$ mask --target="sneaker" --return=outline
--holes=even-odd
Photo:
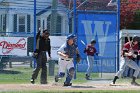
[[[140,84],[139,84],[135,82],[131,82],[131,85],[138,86],[140,86]]]
[[[29,81],[33,84],[36,82],[34,81],[36,80],[32,79]]]
[[[92,80],[89,75],[86,74],[86,75],[85,79],[88,80]]]
[[[112,82],[108,85],[113,86],[115,85],[115,82]]]
[[[55,77],[55,82],[58,82],[59,80],[59,76],[57,74]]]
[[[72,86],[72,83],[65,83],[65,81],[63,86]]]
[[[92,78],[88,77],[86,77],[86,80],[92,80]]]

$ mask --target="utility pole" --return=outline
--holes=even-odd
[[[54,34],[53,35],[57,33],[56,29],[57,21],[57,12],[58,0],[52,0],[52,6],[51,10],[52,9],[51,17],[51,21],[50,25],[51,23],[50,30],[50,34]]]

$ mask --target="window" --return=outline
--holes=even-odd
[[[0,32],[6,32],[6,14],[2,14],[0,17]]]
[[[61,23],[62,25],[61,21],[62,19],[60,15],[58,15],[57,18],[57,24],[56,29],[56,33],[61,34]]]
[[[45,28],[45,20],[43,20],[43,31]]]
[[[47,28],[51,35],[50,29],[51,25],[51,15],[49,15],[47,19]]]
[[[26,24],[25,26],[26,22],[26,16],[24,15],[18,15],[18,32],[26,32]]]
[[[23,15],[14,14],[13,17],[13,32],[30,32],[31,28],[31,24],[30,26],[31,22],[31,16],[30,15],[26,15],[22,14]]]
[[[57,16],[56,29],[55,34],[57,35],[61,35],[62,25],[62,18],[58,13]],[[50,31],[51,27],[51,15],[49,15],[47,19],[47,29]],[[50,32],[50,33],[54,35],[54,33],[52,33]]]

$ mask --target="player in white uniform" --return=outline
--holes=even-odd
[[[59,68],[58,75],[55,76],[55,82],[58,82],[59,79],[65,76],[65,73],[67,69],[67,74],[66,79],[64,83],[64,86],[70,86],[72,85],[71,81],[74,75],[75,70],[74,66],[73,59],[76,55],[80,55],[78,53],[78,49],[74,42],[75,36],[73,35],[69,35],[67,38],[66,44],[65,42],[60,48],[59,48],[57,52],[60,57],[59,58],[58,65],[59,63]]]

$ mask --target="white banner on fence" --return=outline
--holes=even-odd
[[[10,55],[23,56],[27,56],[27,38],[23,37],[0,37],[0,55]]]
[[[57,55],[57,51],[61,46],[63,44],[66,42],[66,36],[50,36],[51,44],[51,53],[52,59],[58,59],[59,56]]]

